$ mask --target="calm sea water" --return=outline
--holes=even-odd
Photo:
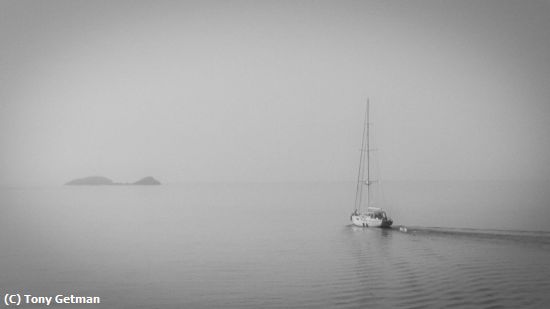
[[[307,184],[192,184],[151,187],[116,186],[106,187],[64,187],[0,188],[0,291],[47,296],[62,294],[101,297],[102,303],[92,308],[423,308],[465,307],[478,308],[540,308],[550,305],[550,234],[547,222],[550,218],[550,196],[548,183],[518,184],[504,183],[392,183],[385,190],[387,208],[397,225],[407,225],[408,231],[354,228],[348,222],[354,199],[354,185],[346,183],[311,183]]]

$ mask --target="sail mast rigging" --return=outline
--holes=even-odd
[[[366,182],[367,190],[367,197],[366,195],[367,202],[366,204],[368,209],[369,206],[370,200],[370,152],[369,125],[369,109],[370,105],[369,98],[367,98],[367,108],[366,115],[367,113],[366,130],[366,148],[367,148],[366,152],[367,160],[366,158],[367,172]]]
[[[364,124],[361,143],[360,156],[358,173],[357,182],[356,194],[355,203],[355,210],[361,210],[362,194],[363,189],[362,185],[364,181],[364,162],[365,152],[368,157],[368,151],[365,147],[365,138],[367,135],[367,148],[368,146],[368,128],[369,106],[369,101],[367,98],[367,104],[365,112],[364,120]],[[368,172],[368,167],[367,170]]]

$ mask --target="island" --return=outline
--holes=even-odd
[[[114,185],[115,183],[110,179],[106,177],[100,176],[91,176],[89,177],[71,180],[64,185]]]
[[[157,180],[154,178],[150,176],[146,177],[145,177],[133,183],[133,185],[160,185],[161,183]]]
[[[110,179],[106,177],[100,176],[91,176],[89,177],[81,178],[72,180],[64,184],[67,185],[95,185],[93,186],[102,185],[161,185],[161,183],[153,177],[149,176],[141,179],[133,183],[122,183],[114,182]]]

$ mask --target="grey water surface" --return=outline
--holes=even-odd
[[[544,223],[549,217],[547,183],[527,185],[484,183],[389,183],[385,192],[386,207],[397,227],[389,230],[356,228],[349,225],[355,190],[353,183],[219,184],[171,184],[152,187],[108,186],[3,187],[0,191],[0,288],[3,292],[53,296],[59,294],[101,297],[101,304],[84,306],[92,308],[461,308],[542,308],[550,302],[550,232]],[[399,232],[399,225],[406,225],[409,232]]]

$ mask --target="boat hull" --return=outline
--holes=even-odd
[[[391,226],[393,222],[390,220],[385,219],[371,218],[370,216],[366,215],[351,215],[351,221],[353,225],[361,227],[371,227],[386,228],[391,227]]]

